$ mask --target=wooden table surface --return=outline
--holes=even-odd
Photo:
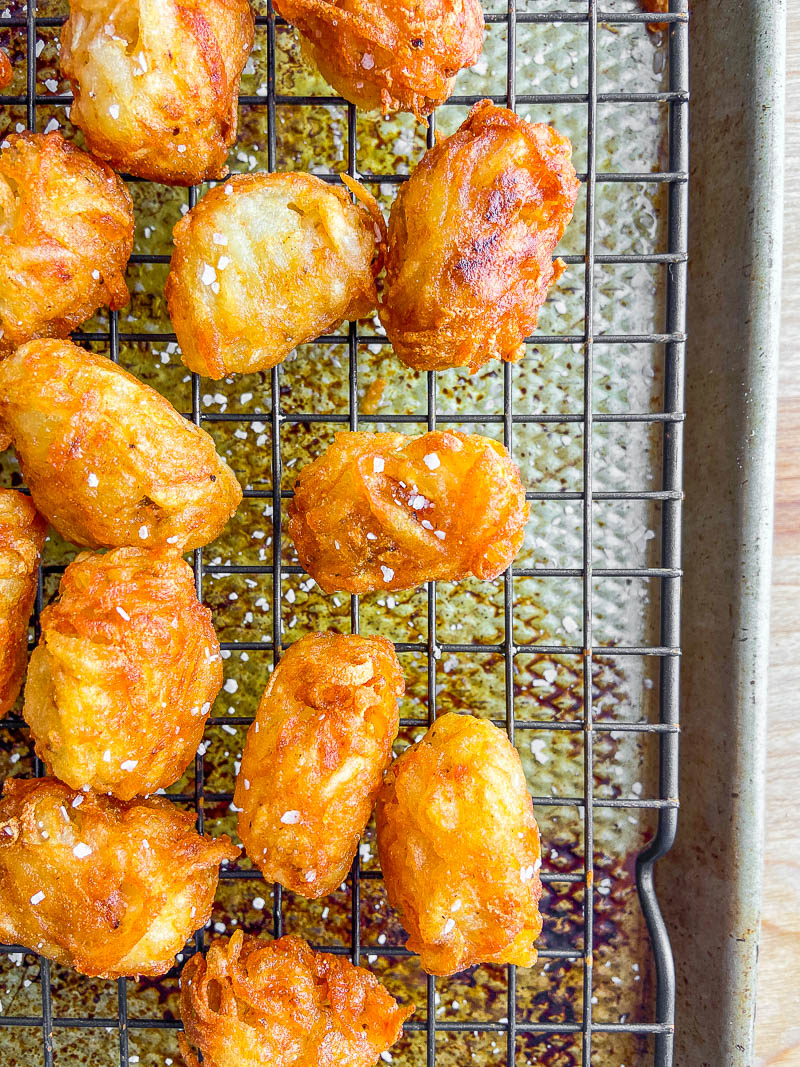
[[[789,0],[787,67],[786,158],[783,301],[779,401],[775,528],[772,592],[772,648],[769,677],[769,705],[765,879],[758,981],[755,1067],[800,1067],[800,982],[796,973],[800,952],[800,711],[796,702],[800,691],[800,448],[800,186],[795,175],[800,168],[800,0]]]

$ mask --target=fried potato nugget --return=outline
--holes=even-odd
[[[415,437],[397,433],[339,433],[325,453],[300,472],[288,511],[288,527],[302,565],[326,592],[343,590],[352,593],[412,588],[429,580],[457,581],[471,575],[481,579],[492,580],[510,564],[521,546],[529,511],[518,469],[502,444],[481,435],[439,431]]]
[[[178,1036],[186,1067],[198,1067],[198,1059],[189,1044],[199,1048],[208,1067],[372,1067],[401,1035],[403,1022],[415,1008],[403,1008],[370,972],[341,957],[312,951],[304,940],[290,935],[271,942],[236,931],[229,939],[217,938],[212,942],[206,958],[196,953],[185,965],[181,978],[180,1014],[186,1033]]]
[[[0,89],[5,89],[10,85],[13,79],[13,68],[7,53],[0,48]]]
[[[345,175],[367,207],[352,203],[345,189],[334,187],[310,173],[245,174],[211,190],[174,227],[175,246],[166,288],[168,308],[186,365],[195,372],[218,379],[232,372],[245,373],[268,369],[281,362],[295,346],[332,330],[344,319],[358,319],[372,312],[378,303],[373,272],[379,268],[385,222],[373,197]]]
[[[277,11],[300,30],[302,49],[339,94],[361,108],[383,112],[409,111],[421,120],[451,96],[456,74],[477,61],[482,50],[484,22],[480,0],[292,0],[274,0]]]
[[[52,778],[25,780],[6,780],[0,810],[0,942],[22,944],[83,974],[109,977],[164,974],[193,932],[203,926],[210,916],[220,863],[235,859],[240,850],[224,835],[215,840],[194,831],[194,812],[183,812],[162,797],[123,802],[100,795],[78,792]]]
[[[124,276],[133,244],[134,220],[131,198],[124,183],[110,168],[68,142],[57,131],[46,134],[23,133],[9,135],[7,146],[0,151],[0,357],[36,337],[65,337],[104,305],[116,310],[127,304],[129,296]]]
[[[519,755],[505,734],[488,721],[450,712],[435,721],[424,737],[395,760],[388,772],[376,808],[378,851],[389,902],[396,908],[409,935],[407,947],[420,954],[423,969],[434,975],[449,975],[480,962],[509,963],[530,967],[537,958],[534,942],[543,928],[538,906],[541,891],[539,834]]]
[[[280,661],[264,693],[253,724],[249,728],[233,799],[239,809],[239,834],[246,851],[268,880],[278,882],[309,899],[330,893],[343,882],[358,847],[358,841],[370,817],[398,729],[398,701],[404,691],[403,675],[391,642],[380,636],[339,635],[333,632],[308,634],[290,647]]]
[[[67,567],[60,584],[58,600],[41,613],[41,638],[31,657],[25,692],[24,717],[31,728],[37,753],[50,772],[75,789],[87,788],[126,800],[171,785],[189,765],[202,738],[205,721],[223,681],[219,644],[211,619],[211,612],[197,601],[192,570],[175,549],[118,548],[103,555],[83,553]]]
[[[475,104],[459,130],[430,149],[398,193],[390,213],[386,279],[379,315],[396,354],[407,365],[421,371],[466,366],[473,372],[493,358],[515,361],[524,355],[524,339],[536,327],[538,311],[564,268],[563,260],[552,261],[552,253],[571,218],[579,189],[568,139],[546,124],[532,125],[509,110],[485,100]]]
[[[26,481],[38,509],[64,537],[78,545],[93,547],[135,545],[150,548],[170,544],[184,551],[207,544],[219,534],[241,500],[242,491],[231,469],[217,454],[211,436],[182,417],[164,397],[103,356],[91,353],[67,341],[40,340],[31,342],[0,363],[0,438],[4,432],[12,439]]]
[[[667,13],[669,9],[669,0],[641,0],[641,5],[644,10],[651,13]],[[648,22],[646,25],[648,31],[655,33],[663,31],[668,28],[668,23],[662,22]]]
[[[35,599],[40,558],[47,526],[28,497],[21,493],[8,489],[0,489],[0,717],[6,714],[15,703],[26,670],[29,620]]]
[[[225,176],[227,152],[236,137],[239,80],[254,39],[254,16],[246,0],[95,0],[70,0],[70,13],[61,33],[61,69],[71,83],[74,96],[70,118],[82,131],[90,150],[119,170],[154,181],[178,185],[190,185]]]

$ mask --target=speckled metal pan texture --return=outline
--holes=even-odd
[[[434,115],[435,131],[448,135],[464,118],[472,101],[488,95],[534,121],[551,122],[571,138],[583,187],[560,251],[569,265],[546,304],[521,364],[417,374],[395,360],[375,317],[300,348],[274,371],[215,382],[193,378],[182,366],[163,300],[173,225],[202,192],[130,181],[137,223],[128,308],[90,321],[76,340],[114,358],[210,431],[245,488],[245,500],[220,538],[190,560],[222,643],[226,681],[190,773],[168,790],[178,804],[194,806],[206,831],[236,834],[232,792],[248,724],[282,647],[316,628],[382,633],[396,642],[407,682],[397,752],[419,737],[433,716],[453,710],[484,716],[507,728],[522,757],[543,840],[543,930],[539,962],[529,970],[485,965],[435,982],[423,973],[385,896],[370,825],[347,883],[325,900],[307,901],[265,883],[246,858],[222,872],[211,928],[185,949],[194,953],[216,932],[295,933],[368,966],[415,1013],[386,1062],[398,1064],[638,1067],[672,1063],[673,983],[671,957],[652,889],[651,859],[670,844],[676,817],[678,620],[685,283],[686,4],[677,1],[665,29],[649,31],[637,0],[566,0],[488,1],[486,45],[478,64],[458,77],[455,97]],[[505,578],[359,598],[324,594],[301,569],[285,530],[285,504],[297,471],[344,429],[423,431],[434,427],[473,430],[505,440],[521,470],[532,507],[522,552]],[[243,76],[239,139],[228,160],[233,173],[269,169],[359,173],[388,211],[399,183],[425,150],[428,133],[407,114],[385,119],[356,111],[338,99],[301,57],[296,34],[258,0],[255,48]],[[0,951],[0,1062],[6,1067],[105,1067],[179,1064],[177,1006],[180,963],[161,980],[110,982],[82,977],[22,950]],[[69,121],[69,89],[57,69],[62,0],[39,0],[34,12],[4,0],[0,36],[14,63],[15,79],[0,101],[0,135],[29,125],[81,139]],[[0,728],[0,775],[31,775],[39,771],[18,709]],[[55,595],[61,570],[76,551],[52,533],[46,546],[40,607]],[[0,483],[20,487],[21,479],[11,451],[0,457]],[[725,755],[710,743],[709,755],[722,775]]]
[[[677,974],[675,1062],[683,1067],[752,1066],[763,846],[766,719],[769,657],[769,609],[782,247],[785,42],[785,0],[749,0],[733,6],[721,0],[693,4],[691,61],[692,121],[690,200],[684,547],[685,591],[679,834],[674,848],[659,866],[656,882],[673,943]]]

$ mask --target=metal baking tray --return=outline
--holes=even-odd
[[[699,142],[688,180],[688,24],[686,0],[672,0],[669,16],[647,16],[635,0],[486,0],[487,47],[425,131],[406,115],[385,121],[345,105],[300,58],[295,33],[258,0],[256,44],[242,81],[239,139],[229,158],[232,171],[287,169],[358,173],[388,209],[396,188],[437,131],[451,133],[474,101],[488,95],[536,121],[551,121],[571,137],[583,191],[560,251],[569,266],[544,308],[522,364],[465,372],[414,373],[395,361],[374,318],[305,346],[272,372],[210,383],[182,367],[163,299],[173,224],[202,193],[131,180],[137,223],[128,309],[89,321],[76,340],[119,361],[210,431],[247,489],[240,511],[217,542],[193,554],[197,581],[223,642],[227,680],[192,768],[167,792],[177,804],[194,806],[205,830],[235,832],[231,790],[247,726],[281,648],[309,630],[331,627],[384,633],[395,641],[408,680],[398,750],[417,737],[435,714],[454,709],[486,716],[507,728],[523,759],[544,842],[541,959],[533,969],[482,966],[444,980],[425,977],[386,901],[369,826],[345,887],[325,900],[308,902],[267,884],[245,859],[223,872],[212,923],[185,951],[196,951],[216,932],[294,932],[368,967],[416,1011],[390,1058],[396,1064],[687,1065],[745,1063],[752,976],[734,967],[726,942],[740,930],[718,899],[757,915],[756,852],[740,864],[741,847],[757,848],[758,788],[751,774],[763,704],[738,698],[748,673],[763,668],[764,643],[736,644],[727,614],[697,615],[705,596],[738,604],[742,626],[764,621],[763,572],[773,385],[767,292],[772,292],[763,236],[778,179],[769,125],[746,89],[752,73],[765,99],[772,85],[760,64],[779,39],[771,5],[702,3],[692,46],[705,65],[692,76],[706,91],[694,106],[696,129],[734,113],[737,143],[749,162],[751,186],[722,137]],[[326,597],[301,570],[282,526],[294,473],[342,430],[398,427],[413,433],[450,425],[503,438],[521,467],[533,510],[523,551],[503,580],[439,585],[382,597]],[[0,949],[0,1061],[9,1067],[177,1064],[177,966],[160,980],[88,980],[16,946]],[[68,85],[59,78],[57,42],[64,0],[7,0],[0,7],[0,45],[10,49],[17,78],[0,102],[0,130],[61,128],[71,138]],[[677,823],[679,611],[687,291],[697,363],[689,362],[689,512],[685,526],[691,580],[683,663],[690,693],[702,693],[703,709],[687,704],[685,725],[708,732],[697,747],[683,743],[683,822],[673,860],[654,862],[671,844]],[[18,710],[0,727],[0,775],[40,773]],[[721,287],[713,271],[734,223],[741,237],[726,264],[755,264],[712,313],[708,301]],[[74,549],[50,533],[36,611],[51,598]],[[739,96],[723,97],[715,80],[733,48]],[[752,582],[743,601],[738,569],[722,570],[725,544]],[[0,458],[2,484],[22,484],[11,453]],[[654,884],[654,868],[675,944],[678,979]],[[708,868],[729,863],[731,876],[722,892]],[[687,288],[687,240],[697,250],[692,285]],[[739,447],[756,409],[760,420],[747,451]],[[727,639],[730,658],[716,687],[719,651]],[[743,466],[734,470],[724,453],[736,441]],[[729,407],[708,405],[713,389],[725,390]],[[748,336],[762,347],[758,361],[743,348]],[[733,504],[749,474],[746,506]],[[753,934],[740,952],[752,965]],[[687,230],[690,186],[696,216]],[[715,851],[704,839],[713,822]]]

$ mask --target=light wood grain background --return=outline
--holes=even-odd
[[[781,349],[772,610],[772,648],[769,677],[769,705],[765,885],[758,976],[755,1067],[800,1067],[800,981],[796,972],[800,950],[800,674],[800,406],[800,183],[796,180],[800,164],[800,0],[788,0],[788,25],[786,127],[786,178]]]

